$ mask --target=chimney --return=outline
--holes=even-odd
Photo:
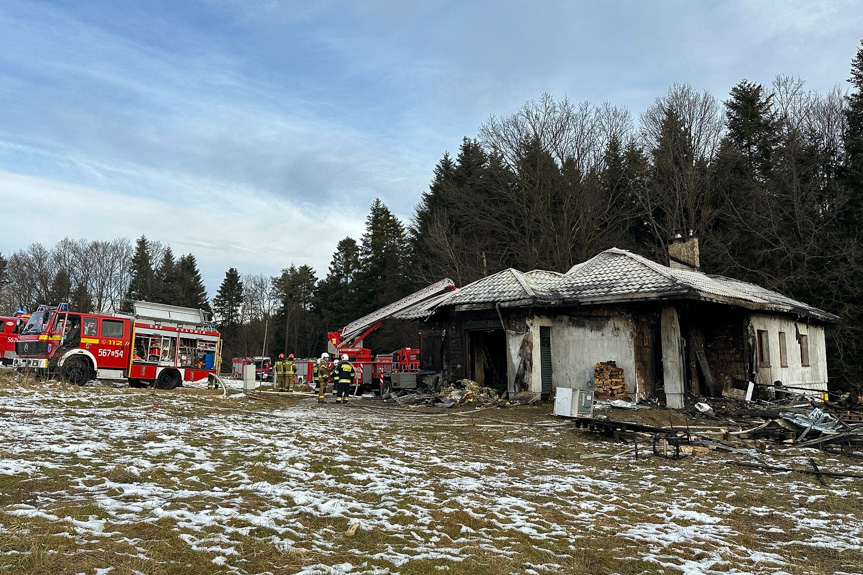
[[[668,243],[669,266],[673,269],[683,269],[687,270],[700,271],[700,264],[698,238],[691,230],[686,238],[677,233]]]

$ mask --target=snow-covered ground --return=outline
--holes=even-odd
[[[825,488],[813,476],[775,474],[728,466],[725,460],[741,455],[715,452],[677,462],[643,455],[636,461],[631,452],[615,457],[580,457],[587,454],[624,452],[625,447],[575,429],[571,422],[544,416],[534,408],[435,413],[384,406],[380,401],[358,400],[347,406],[318,405],[311,396],[285,405],[193,390],[157,392],[96,386],[24,385],[8,383],[0,391],[0,572],[43,572],[51,554],[69,553],[68,573],[413,573],[445,571],[459,573],[790,573],[863,572],[863,513],[861,479],[828,479]],[[774,464],[805,466],[813,456],[824,470],[863,474],[859,461],[796,450],[790,460],[778,451],[759,457]],[[43,540],[41,564],[27,540]],[[353,521],[360,521],[356,536],[344,533]],[[68,549],[90,560],[78,565]]]

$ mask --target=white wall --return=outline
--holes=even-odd
[[[826,390],[827,372],[825,336],[823,327],[811,325],[780,316],[761,314],[755,314],[750,317],[751,335],[754,350],[759,329],[767,332],[769,351],[769,365],[757,364],[756,375],[757,383],[770,384],[778,380],[787,386]],[[809,367],[802,366],[799,342],[797,338],[798,333],[808,336],[809,358]],[[785,332],[787,368],[780,365],[780,347],[779,332]]]
[[[551,327],[552,386],[584,389],[587,382],[592,383],[596,362],[615,361],[618,367],[623,368],[628,393],[634,400],[636,392],[636,382],[634,341],[634,325],[624,318],[578,317],[559,317],[535,316],[528,324],[533,343],[531,370],[524,375],[530,391],[541,392],[540,327]],[[508,336],[509,348],[515,361],[511,373],[515,373],[519,363],[518,350],[524,335]]]

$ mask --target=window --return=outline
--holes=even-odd
[[[785,332],[779,332],[779,343],[780,363],[781,367],[788,367],[787,359],[786,346],[786,336]]]
[[[97,336],[97,325],[96,327],[97,319],[95,318],[89,317],[84,319],[84,323],[83,332],[84,336]]]
[[[757,358],[758,364],[769,367],[770,366],[768,332],[765,330],[757,330]]]
[[[123,337],[124,332],[123,327],[123,322],[115,320],[106,320],[108,319],[102,321],[102,337],[120,338]]]
[[[800,333],[799,338],[801,358],[801,365],[804,367],[809,367],[810,365],[809,359],[808,336]]]

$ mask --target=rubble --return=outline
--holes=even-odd
[[[390,396],[398,405],[414,405],[423,404],[427,406],[450,407],[456,407],[469,405],[486,407],[487,406],[506,406],[512,403],[500,397],[494,389],[482,386],[473,380],[463,379],[451,384],[443,383],[436,391],[416,392],[404,392]],[[528,403],[536,402],[536,398],[532,395],[523,402]]]

